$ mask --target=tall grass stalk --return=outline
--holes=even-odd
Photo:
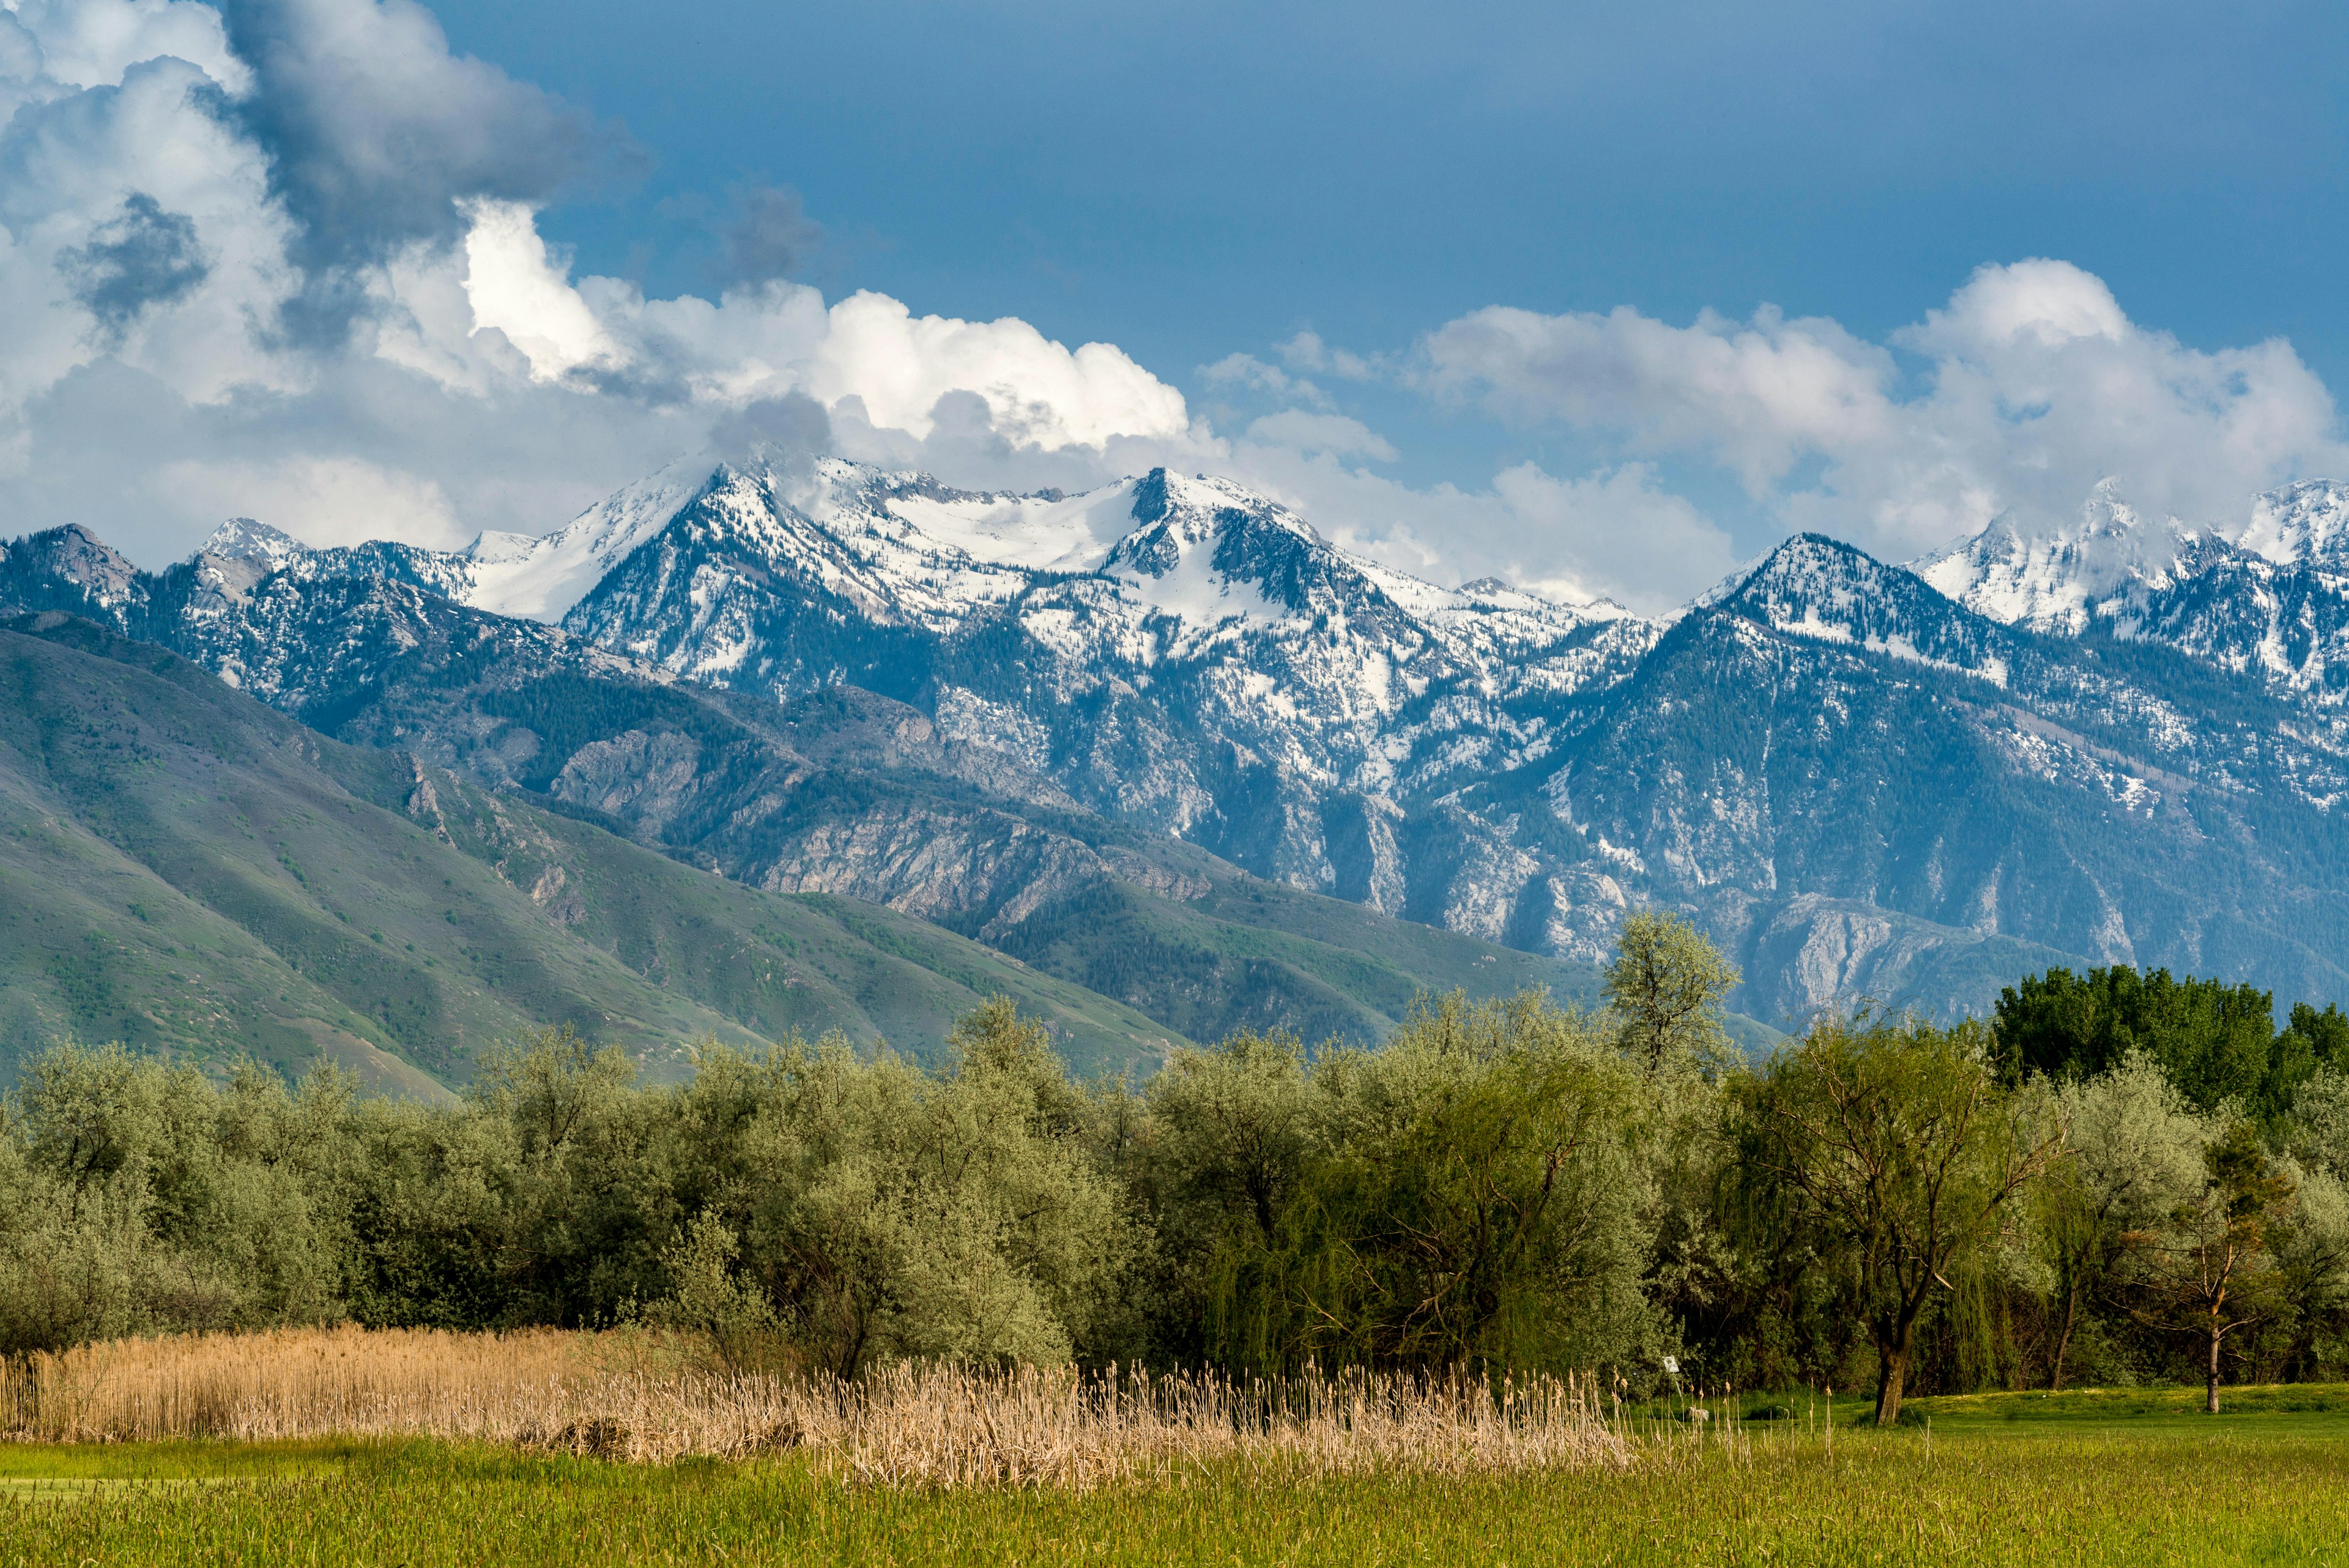
[[[901,1487],[1040,1486],[1083,1488],[1123,1480],[1166,1480],[1226,1462],[1311,1475],[1398,1471],[1454,1475],[1629,1463],[1630,1439],[1605,1418],[1592,1380],[1403,1376],[1358,1372],[1237,1384],[1212,1376],[898,1364],[855,1380],[710,1370],[692,1340],[639,1333],[585,1334],[537,1329],[500,1334],[341,1327],[107,1342],[0,1368],[0,1430],[19,1440],[67,1441],[425,1436],[657,1461],[694,1454],[737,1457],[803,1447],[842,1479]]]

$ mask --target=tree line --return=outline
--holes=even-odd
[[[623,1054],[555,1030],[489,1058],[455,1107],[365,1098],[332,1067],[291,1083],[252,1064],[222,1079],[110,1048],[58,1047],[34,1061],[0,1107],[0,1354],[20,1355],[109,1335],[332,1321],[457,1327],[644,1324],[696,1331],[731,1364],[840,1374],[905,1357],[1195,1366],[1274,1376],[1302,1367],[1598,1369],[1636,1397],[1684,1376],[1750,1387],[1874,1386],[1887,1424],[1909,1394],[2088,1383],[2222,1382],[2330,1377],[2349,1359],[2349,1016],[2300,1005],[2278,1032],[2267,996],[2244,987],[2119,968],[2038,975],[2004,993],[1992,1019],[1948,1025],[1872,1012],[1821,1018],[1757,1064],[1732,1049],[1719,1007],[1738,975],[1690,925],[1661,914],[1629,919],[1598,1011],[1559,1007],[1538,992],[1491,1002],[1428,998],[1376,1049],[1248,1033],[1174,1054],[1145,1083],[1071,1081],[1040,1027],[999,999],[961,1021],[935,1066],[827,1039],[752,1054],[709,1045],[687,1083],[644,1086]]]

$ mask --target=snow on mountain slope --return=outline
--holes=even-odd
[[[139,579],[93,538],[64,531],[21,543],[0,568],[26,607],[74,609],[101,600],[290,712],[360,712],[387,679],[420,690],[444,664],[495,683],[522,667],[595,676],[595,661],[794,702],[853,686],[916,709],[942,743],[1041,779],[1069,802],[1189,840],[1256,873],[1429,924],[1577,959],[1603,956],[1625,910],[1648,903],[1691,912],[1731,947],[1764,994],[1799,1008],[1841,1004],[1871,985],[1879,1000],[1978,998],[2047,955],[2235,968],[2298,994],[2349,994],[2349,907],[2306,868],[2335,864],[2333,815],[2349,793],[2349,617],[2339,487],[2298,485],[2260,499],[2245,542],[2136,513],[2110,485],[2054,531],[2002,524],[1906,570],[1818,535],[1792,538],[1674,618],[1641,618],[1610,604],[1564,605],[1488,580],[1449,589],[1352,555],[1276,500],[1226,481],[1156,472],[1080,495],[980,493],[846,462],[725,466],[707,459],[677,463],[541,541],[488,538],[453,554],[387,544],[309,551],[250,524],[225,530],[176,578]],[[657,727],[595,738],[593,801],[667,797],[697,742]],[[479,737],[529,789],[551,788],[528,733],[498,718]],[[723,782],[724,816],[771,793],[755,768]],[[925,832],[843,805],[841,834]]]
[[[1612,605],[1568,606],[1490,585],[1450,590],[1353,556],[1277,502],[1226,481],[1154,472],[1079,496],[958,493],[927,477],[826,461],[809,472],[725,467],[564,618],[564,628],[593,643],[701,681],[782,697],[835,683],[857,684],[923,706],[956,741],[1000,749],[1092,805],[1196,840],[1256,871],[1398,909],[1406,897],[1393,830],[1405,800],[1546,754],[1572,726],[1572,706],[1635,668],[1657,629]]]
[[[1502,653],[1537,657],[1592,625],[1625,618],[1619,606],[1565,607],[1523,594],[1446,590],[1350,556],[1278,504],[1224,481],[1155,473],[1076,496],[984,494],[952,491],[920,474],[892,474],[828,459],[808,481],[764,470],[721,469],[648,540],[656,546],[630,571],[612,575],[571,617],[574,630],[700,678],[790,682],[793,668],[751,651],[767,636],[752,624],[809,592],[834,600],[864,623],[947,638],[967,632],[990,616],[1009,616],[1030,639],[1073,662],[1147,667],[1216,659],[1240,639],[1310,640],[1319,665],[1313,682],[1347,708],[1388,711],[1422,691],[1399,668],[1428,659],[1476,667]]]
[[[791,503],[835,529],[851,526],[853,518],[905,524],[922,537],[981,562],[1048,573],[1099,572],[1131,525],[1133,480],[1069,497],[1056,491],[1029,494],[957,492],[922,474],[886,473],[835,458],[818,462],[812,483],[792,487]]]
[[[2190,575],[2195,558],[2220,541],[2173,518],[2149,518],[2121,499],[2116,483],[2107,479],[2084,505],[2078,520],[2053,529],[2030,529],[2008,515],[1995,520],[1981,533],[1919,560],[1910,569],[1944,595],[1994,621],[2076,636],[2108,599],[2137,585],[2166,587],[2181,575]]]
[[[1973,675],[2002,687],[2008,680],[2009,659],[1991,627],[1910,571],[1879,563],[1853,546],[1816,535],[1801,535],[1783,545],[1710,603],[1794,636],[1848,645],[1904,660]]]
[[[233,519],[214,531],[191,558],[209,610],[241,597],[270,572],[285,570],[315,581],[374,575],[407,582],[487,613],[554,624],[633,549],[667,523],[709,478],[713,460],[688,456],[611,495],[563,527],[543,536],[484,532],[466,549],[444,552],[384,540],[341,547],[311,547],[282,531],[250,519]]]
[[[2302,565],[2349,572],[2349,484],[2329,480],[2311,480],[2262,493],[2254,500],[2251,524],[2240,542],[2242,548],[2279,565]]]
[[[476,609],[555,623],[637,545],[668,522],[707,483],[712,465],[709,459],[695,454],[679,460],[595,504],[565,526],[542,537],[485,532],[463,553],[463,589],[455,596]]]
[[[2075,637],[2100,624],[2122,639],[2162,643],[2200,661],[2330,708],[2349,702],[2349,486],[2321,479],[2289,485],[2253,498],[2239,543],[2219,530],[2143,514],[2120,499],[2112,481],[2101,486],[2075,525],[2033,532],[2008,518],[1916,564],[1914,571],[1950,597],[1992,620]]]
[[[308,546],[285,532],[249,518],[233,518],[217,527],[198,549],[198,557],[248,561],[264,569],[274,569],[307,551]]]
[[[232,615],[245,603],[255,586],[268,576],[307,554],[307,547],[288,534],[250,519],[237,518],[222,524],[202,544],[191,562],[194,579],[187,613],[193,621],[216,623]]]

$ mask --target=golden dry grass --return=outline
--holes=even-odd
[[[938,1365],[887,1366],[854,1382],[709,1371],[690,1343],[640,1333],[580,1334],[540,1329],[499,1334],[342,1327],[108,1342],[0,1369],[0,1430],[20,1440],[77,1442],[224,1438],[251,1440],[340,1436],[427,1436],[658,1461],[688,1455],[744,1456],[803,1446],[843,1479],[902,1487],[1043,1486],[1082,1488],[1121,1480],[1171,1480],[1206,1466],[1233,1463],[1321,1475],[1393,1471],[1457,1475],[1629,1463],[1630,1444],[1604,1417],[1593,1386],[1582,1380],[1532,1379],[1492,1388],[1481,1381],[1354,1375],[1238,1386],[1213,1376],[1084,1376],[1071,1368],[978,1369]]]

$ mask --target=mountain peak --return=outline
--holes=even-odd
[[[2166,587],[2215,548],[2230,549],[2216,535],[2169,516],[2143,514],[2122,497],[2116,481],[2101,482],[2074,517],[2051,526],[2030,526],[2010,514],[2001,514],[1977,534],[1917,560],[1910,568],[1941,593],[1992,620],[2076,636],[2110,599],[2137,587]]]
[[[480,610],[552,623],[559,620],[629,553],[653,536],[697,496],[730,483],[737,472],[705,451],[680,458],[595,504],[561,528],[542,536],[483,533],[464,554],[466,586],[458,597]]]
[[[216,528],[197,549],[196,556],[265,562],[273,566],[308,550],[304,543],[283,531],[250,518],[238,517],[228,520]]]
[[[28,555],[47,571],[81,587],[94,601],[110,610],[120,608],[139,591],[139,570],[129,558],[77,522],[29,536],[24,543]]]
[[[1775,624],[1815,619],[1823,607],[1840,615],[1868,602],[1889,606],[1914,598],[1923,586],[1910,571],[1880,562],[1854,545],[1816,533],[1801,533],[1783,541],[1758,563],[1724,584],[1707,600]]]
[[[2264,493],[2254,499],[2251,521],[2240,542],[2242,548],[2281,565],[2308,565],[2349,569],[2349,484],[2325,478],[2295,483]]]
[[[1800,534],[1783,542],[1760,562],[1732,579],[1700,604],[1806,640],[1850,646],[1866,651],[1975,676],[2002,686],[2009,676],[2008,660],[1996,645],[1995,629],[1949,599],[1909,569],[1882,562],[1853,545],[1816,534]]]
[[[1161,521],[1169,510],[1168,472],[1163,465],[1153,469],[1135,483],[1133,504],[1130,514],[1135,522],[1145,524]]]

